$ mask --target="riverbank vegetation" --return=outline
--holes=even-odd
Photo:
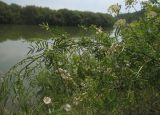
[[[138,19],[144,15],[144,11],[142,10],[140,11],[138,11],[130,13],[131,12],[127,13],[120,14],[114,18],[119,19],[124,19],[129,23],[134,22],[132,21],[140,20]]]
[[[71,39],[67,33],[60,34],[49,28],[49,24],[42,24],[41,26],[52,33],[53,37],[51,41],[39,41],[32,44],[27,58],[21,61],[16,65],[2,78],[0,88],[1,88],[0,97],[1,106],[0,106],[2,113],[7,114],[15,113],[16,114],[28,114],[30,115],[35,114],[49,115],[47,114],[64,115],[111,115],[160,115],[160,33],[160,2],[156,1],[143,2],[144,15],[138,20],[128,24],[125,19],[118,19],[114,25],[115,31],[115,36],[111,36],[110,33],[104,32],[103,29],[92,25],[88,28],[81,26],[85,31],[94,33],[90,36],[82,36],[78,39]],[[120,9],[120,5],[116,4],[110,7],[110,10],[114,13],[118,14]],[[126,6],[133,6],[135,0],[126,0]]]

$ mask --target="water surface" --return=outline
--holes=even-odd
[[[47,31],[43,29],[39,26],[23,25],[0,25],[0,74],[8,71],[9,69],[10,68],[18,62],[27,56],[28,55],[26,55],[29,50],[30,43],[31,41],[35,41],[40,39],[44,39],[46,40],[51,38],[51,35]],[[70,34],[70,36],[76,39],[82,35],[90,35],[90,34],[85,32],[81,29],[77,27],[50,27],[57,32],[63,33],[66,32]],[[105,29],[107,31],[112,29]]]
[[[10,67],[11,67],[19,61],[26,57],[27,52],[29,51],[28,47],[31,40],[45,39],[49,39],[50,37],[49,33],[43,29],[39,26],[21,25],[0,25],[0,73],[3,73],[8,71]],[[79,28],[73,27],[53,27],[53,29],[55,29],[62,33],[67,32],[73,37],[81,36],[79,35],[82,33]]]

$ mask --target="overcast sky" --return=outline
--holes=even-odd
[[[107,10],[110,5],[118,3],[121,4],[123,4],[122,9],[121,13],[122,12],[125,12],[125,8],[123,7],[124,5],[124,0],[0,0],[3,1],[10,4],[10,3],[14,3],[24,6],[29,5],[33,5],[45,7],[48,7],[52,9],[60,9],[65,8],[73,10],[88,11],[96,12],[100,12],[107,13]],[[140,8],[138,5],[137,9],[139,10]]]

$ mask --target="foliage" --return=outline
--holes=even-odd
[[[36,25],[40,24],[44,22],[48,22],[49,25],[66,26],[71,26],[86,25],[88,26],[93,24],[99,26],[110,27],[112,26],[114,22],[114,18],[111,15],[102,13],[83,12],[79,11],[74,11],[65,9],[57,10],[52,10],[48,8],[44,8],[40,7],[32,6],[21,7],[15,4],[8,5],[0,1],[0,24],[25,24]]]
[[[144,15],[144,11],[142,9],[141,11],[133,12],[134,13],[127,12],[129,13],[119,14],[117,17],[116,15],[116,19],[124,19],[129,23],[130,23],[137,20]]]
[[[128,24],[122,19],[116,23],[116,36],[111,37],[109,33],[103,32],[102,28],[97,28],[95,25],[88,28],[84,27],[82,28],[87,32],[89,31],[93,33],[91,36],[83,36],[78,39],[71,38],[67,33],[63,34],[60,34],[50,29],[47,24],[41,26],[45,28],[53,34],[52,40],[35,42],[30,48],[29,56],[13,67],[4,79],[1,85],[1,90],[0,94],[1,106],[5,108],[5,113],[9,112],[19,114],[55,114],[59,115],[63,114],[70,115],[91,115],[98,114],[96,115],[115,114],[117,115],[122,114],[127,114],[148,115],[152,114],[156,115],[160,114],[160,95],[159,91],[160,77],[159,79],[160,71],[160,55],[159,48],[160,44],[159,40],[160,36],[160,13],[159,3],[148,3],[144,6],[145,12],[144,16],[140,20]],[[9,109],[8,104],[12,105],[12,109]],[[16,111],[11,110],[16,107]]]

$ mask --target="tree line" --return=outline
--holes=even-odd
[[[47,23],[51,25],[64,26],[70,26],[87,25],[91,25],[93,24],[99,26],[108,27],[112,26],[115,20],[115,18],[110,15],[111,14],[101,13],[86,12],[78,11],[74,11],[66,9],[54,10],[48,9],[50,8],[45,8],[34,6],[28,6],[22,7],[16,4],[10,4],[10,5],[0,1],[0,24],[24,24],[37,25],[43,22],[49,22]]]
[[[143,14],[144,16],[144,10],[139,11],[130,13],[126,13],[120,14],[114,18],[118,19],[124,19],[129,23],[134,22],[132,21],[138,20]]]

